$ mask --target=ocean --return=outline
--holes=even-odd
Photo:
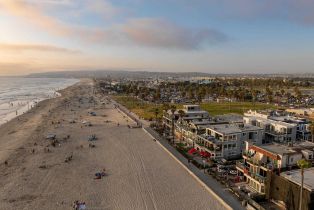
[[[0,125],[7,122],[17,116],[22,114],[32,108],[36,106],[37,103],[43,100],[56,97],[60,94],[56,92],[74,84],[80,80],[74,79],[45,78],[35,78],[13,77],[0,77]]]

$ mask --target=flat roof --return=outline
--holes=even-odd
[[[310,167],[312,168],[305,169],[304,172],[304,188],[310,191],[313,191],[314,189],[314,167]],[[300,186],[301,186],[301,169],[296,170],[283,172],[280,175],[286,179]]]
[[[286,145],[280,144],[266,144],[268,145],[264,145],[256,146],[261,148],[276,155],[280,155],[292,153],[296,153],[296,152],[293,147],[290,147]]]
[[[208,114],[208,112],[203,110],[190,110],[186,111],[188,110],[182,110],[185,111],[186,115],[187,114],[191,113],[189,114],[194,113],[203,113],[204,115],[204,113]]]
[[[241,133],[247,131],[264,130],[261,128],[256,126],[250,125],[245,125],[242,127],[238,126],[240,125],[230,124],[218,124],[216,125],[212,125],[208,126],[208,128],[217,132],[226,135],[224,134]]]
[[[286,122],[288,121],[292,121],[291,123],[293,123],[297,122],[300,123],[305,122],[305,119],[303,118],[299,118],[292,116],[273,116],[275,117],[270,117],[270,119],[277,121],[282,121],[288,123],[289,123],[291,122]]]
[[[304,141],[304,142],[293,143],[295,144],[293,146],[289,146],[284,144],[279,144],[275,143],[263,145],[257,146],[255,146],[260,148],[276,155],[290,154],[295,153],[300,153],[301,150],[308,150],[313,151],[314,145],[314,143],[308,141]]]
[[[278,121],[271,119],[266,119],[261,117],[255,116],[244,116],[244,118],[248,118],[262,121],[268,123],[272,123],[280,125],[290,127],[294,127],[298,125],[294,123],[288,123],[280,121]]]
[[[243,121],[243,116],[238,114],[225,114],[223,115],[217,115],[216,118],[217,119],[220,121],[224,120],[225,121],[231,121],[236,122],[234,121],[241,122]]]
[[[186,104],[182,106],[189,107],[200,107],[200,105],[190,104],[192,105]]]

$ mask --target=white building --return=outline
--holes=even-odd
[[[296,141],[297,128],[297,124],[278,121],[273,120],[265,118],[258,116],[244,116],[243,119],[244,123],[252,125],[257,126],[264,129],[265,134],[263,140],[264,138],[264,143],[276,142],[280,142],[280,143]]]
[[[210,153],[211,157],[215,159],[225,158],[226,159],[232,159],[237,158],[241,156],[244,145],[244,141],[248,141],[254,144],[260,145],[262,143],[263,129],[255,126],[249,125],[225,124],[219,124],[215,125],[211,125],[207,127],[205,133],[197,136],[194,147],[199,150],[203,150]]]

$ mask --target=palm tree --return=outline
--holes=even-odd
[[[314,121],[312,121],[310,125],[311,141],[313,142],[314,144]]]
[[[185,117],[185,112],[183,110],[179,110],[178,112],[180,117],[181,123],[183,120],[184,115]],[[182,131],[181,134],[180,143],[181,143],[183,135],[182,136]]]
[[[159,110],[158,108],[155,108],[154,111],[155,116],[156,124],[157,125],[158,118]]]
[[[303,194],[304,176],[304,169],[307,168],[311,167],[311,163],[304,159],[302,159],[297,162],[298,167],[301,168],[301,186],[300,190],[299,205],[299,210],[302,210],[302,206]]]
[[[175,105],[171,105],[170,108],[172,115],[172,135],[173,145],[174,143],[174,138],[175,140],[174,133],[175,135],[174,127],[175,115],[174,114],[176,110],[176,106]]]
[[[255,107],[258,93],[257,90],[253,89],[251,93],[252,93],[252,101],[255,109]]]

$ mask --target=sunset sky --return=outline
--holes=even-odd
[[[167,71],[194,71],[214,73],[314,73],[314,0],[166,0],[0,0],[0,75],[14,75],[57,70],[117,69],[132,70]]]

